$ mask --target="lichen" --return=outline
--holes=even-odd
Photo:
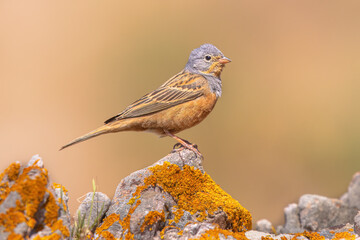
[[[4,170],[3,173],[0,174],[0,205],[8,195],[10,192],[9,184],[8,181],[15,181],[18,177],[20,170],[20,163],[12,163],[9,167]],[[7,179],[4,178],[7,177]]]
[[[356,238],[356,236],[355,235],[348,232],[337,232],[339,233],[335,233],[335,235],[333,239],[336,240],[344,239],[349,240],[355,240]]]
[[[165,216],[164,209],[161,213],[157,211],[151,211],[145,216],[144,221],[141,227],[141,231],[144,232],[146,227],[149,226],[150,226],[159,221],[165,221]]]
[[[64,226],[63,223],[62,219],[57,220],[51,227],[51,229],[54,233],[57,230],[59,230],[62,234],[65,238],[66,237],[70,236],[70,233],[67,227]]]
[[[40,239],[60,239],[62,236],[60,236],[54,231],[59,230],[65,238],[70,235],[69,230],[63,225],[62,220],[57,220],[59,207],[53,194],[48,189],[48,173],[46,169],[38,167],[35,162],[33,165],[26,167],[20,172],[20,163],[13,163],[0,175],[3,182],[0,188],[0,199],[5,199],[11,191],[19,194],[20,198],[16,202],[16,207],[8,208],[5,213],[0,214],[0,226],[3,226],[6,232],[10,232],[9,239],[19,239],[17,234],[14,233],[14,229],[21,223],[25,222],[29,227],[31,229],[41,230],[45,224],[51,228],[53,232],[50,236],[43,237]],[[39,210],[39,208],[45,208],[45,218],[44,223],[40,222],[36,222],[35,216]],[[47,199],[44,206],[44,199]]]
[[[228,194],[221,189],[211,178],[208,174],[203,173],[199,170],[189,166],[185,165],[182,171],[178,165],[166,162],[162,165],[157,165],[148,169],[154,174],[144,179],[145,186],[138,187],[134,195],[139,194],[145,189],[150,186],[159,186],[176,199],[177,203],[177,209],[185,210],[193,214],[199,214],[198,221],[203,221],[208,214],[213,214],[221,208],[227,215],[229,221],[231,222],[233,231],[237,232],[251,229],[251,217],[250,213]],[[178,222],[179,218],[176,219]]]
[[[60,235],[56,233],[52,233],[51,235],[47,236],[42,236],[44,237],[37,236],[32,239],[34,240],[60,240],[61,238],[61,236]]]
[[[53,183],[53,188],[55,189],[60,188],[65,195],[68,191],[62,184],[55,183]]]
[[[104,219],[100,227],[97,228],[96,231],[97,234],[100,234],[106,230],[112,225],[116,222],[120,220],[120,218],[118,214],[114,213],[111,214]]]
[[[245,232],[234,232],[227,230],[221,229],[217,227],[217,228],[212,229],[208,230],[198,238],[196,239],[201,240],[206,240],[211,239],[216,240],[220,240],[220,236],[219,235],[221,234],[227,238],[227,237],[231,236],[239,240],[250,240],[245,236]]]
[[[294,238],[291,239],[296,240],[298,240],[297,236],[298,237],[305,237],[311,240],[325,240],[325,237],[320,235],[319,233],[315,232],[304,231],[303,233],[299,233],[295,234]]]
[[[54,197],[48,190],[46,191],[50,193],[45,206],[46,211],[45,214],[45,218],[44,223],[49,226],[51,226],[57,219],[59,210],[59,206],[56,203],[55,197]]]
[[[135,204],[133,204],[128,213],[123,219],[124,220],[119,220],[119,222],[123,229],[123,233],[124,232],[128,231],[127,232],[125,236],[125,239],[133,239],[134,235],[131,233],[130,228],[130,224],[131,216],[136,209],[141,203],[141,200],[137,200]]]
[[[22,235],[14,233],[12,233],[8,236],[8,240],[23,240],[24,239]]]

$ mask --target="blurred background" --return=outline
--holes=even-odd
[[[160,85],[183,68],[191,51],[204,43],[213,43],[232,61],[222,73],[223,95],[208,118],[199,125],[178,135],[196,144],[205,157],[204,167],[214,180],[253,214],[254,221],[265,217],[277,225],[283,222],[283,208],[307,192],[338,198],[346,191],[353,174],[360,169],[360,94],[360,1],[287,1],[251,0],[215,1],[94,1],[0,1],[0,170],[15,161],[27,162],[35,153],[41,155],[53,181],[64,185],[69,190],[72,215],[79,204],[77,199],[93,189],[91,182],[94,177],[99,190],[112,196],[119,181],[132,172],[148,166],[168,154],[176,142],[169,138],[160,138],[149,133],[127,132],[102,136],[58,152],[59,148],[73,139],[102,125],[103,121],[123,110],[126,106]]]

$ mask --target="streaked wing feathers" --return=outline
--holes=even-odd
[[[105,124],[121,119],[137,117],[143,116],[158,112],[183,103],[196,99],[204,94],[204,88],[206,85],[206,79],[202,76],[198,74],[189,73],[181,72],[170,79],[165,83],[157,89],[147,94],[129,106],[122,112],[115,116],[105,121]]]

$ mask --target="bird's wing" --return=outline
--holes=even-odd
[[[207,86],[207,80],[202,76],[198,74],[189,73],[185,72],[181,72],[170,79],[157,89],[147,94],[129,106],[122,112],[115,116],[105,121],[105,124],[118,120],[123,119],[143,116],[158,112],[169,108],[189,101],[197,98],[204,95],[205,89]]]

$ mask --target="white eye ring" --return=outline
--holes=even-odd
[[[209,62],[212,58],[210,55],[207,55],[204,57],[205,61]]]

